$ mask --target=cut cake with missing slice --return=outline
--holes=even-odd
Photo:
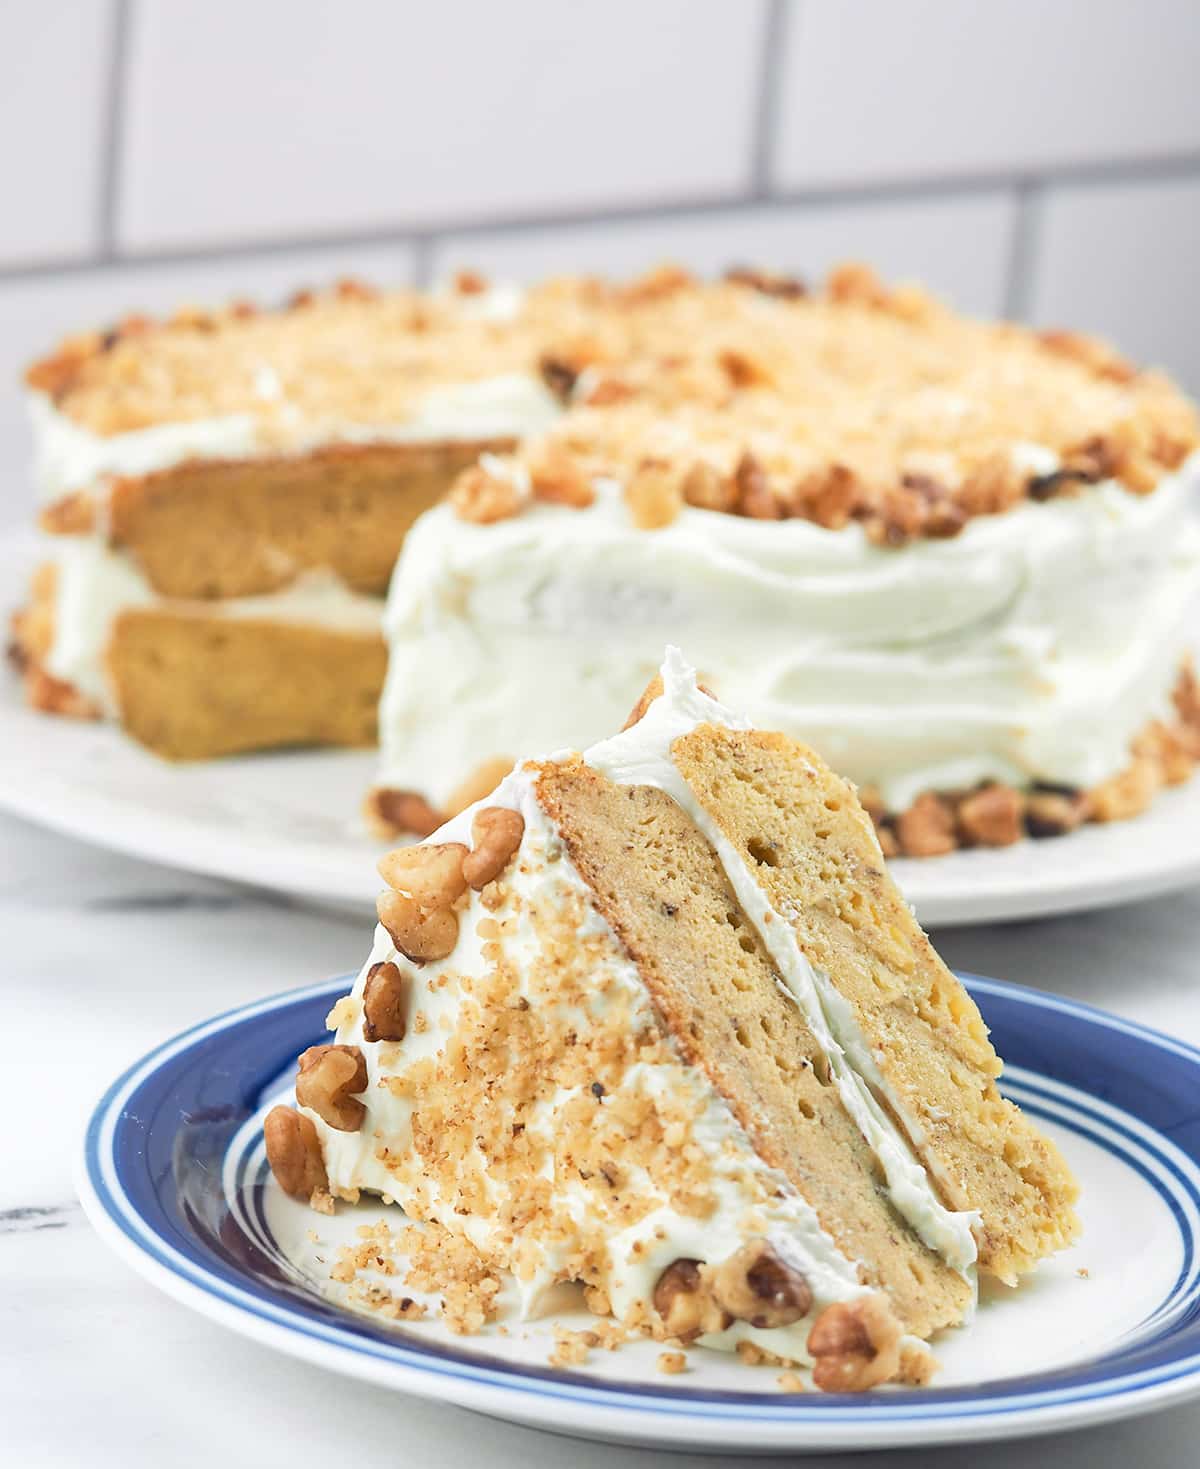
[[[336,1040],[300,1057],[296,1110],[278,1107],[266,1118],[268,1156],[283,1187],[324,1207],[371,1190],[468,1241],[490,1265],[513,1272],[527,1310],[555,1283],[581,1282],[592,1310],[650,1334],[731,1349],[743,1341],[810,1369],[818,1388],[851,1391],[929,1374],[921,1342],[972,1314],[978,1270],[1010,1282],[1076,1236],[1075,1183],[1059,1153],[995,1087],[1000,1065],[974,1002],[936,955],[887,874],[872,826],[851,788],[795,740],[750,728],[702,691],[674,652],[632,726],[589,751],[520,765],[495,792],[423,843],[385,856],[377,943],[353,990],[331,1013]]]

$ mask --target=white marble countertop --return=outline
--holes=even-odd
[[[94,1237],[74,1200],[72,1168],[86,1113],[107,1082],[151,1045],[213,1012],[358,966],[368,937],[361,923],[295,908],[278,898],[111,856],[0,815],[0,924],[8,1028],[0,1069],[0,1402],[0,1461],[17,1469],[88,1465],[88,1469],[295,1464],[472,1465],[573,1468],[691,1463],[686,1457],[571,1442],[325,1375],[236,1337],[166,1298],[141,1281]],[[1200,1043],[1200,890],[1101,914],[933,935],[950,964],[1035,984],[1080,997]],[[1058,1469],[1192,1465],[1200,1435],[1200,1405],[1066,1437],[970,1449],[973,1469],[1054,1463]],[[965,1462],[963,1449],[863,1456],[852,1463],[942,1469]]]

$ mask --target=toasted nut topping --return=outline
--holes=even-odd
[[[490,524],[515,516],[524,509],[530,498],[529,493],[513,477],[490,472],[481,465],[474,465],[463,471],[456,480],[448,497],[459,519],[479,524]]]
[[[525,823],[519,812],[502,807],[488,807],[477,812],[472,823],[473,848],[463,861],[463,874],[470,887],[478,891],[499,876],[508,864],[519,846],[524,833]]]
[[[956,849],[958,843],[955,834],[954,814],[949,804],[935,793],[925,792],[905,811],[896,820],[896,832],[901,851],[907,856],[928,856],[945,854]]]
[[[489,283],[487,277],[477,270],[466,268],[456,271],[454,278],[454,289],[461,295],[477,295],[486,293],[489,287]]]
[[[393,962],[382,961],[372,964],[368,972],[363,993],[363,1038],[369,1042],[385,1041],[396,1042],[404,1040],[407,1027],[407,1013],[410,987],[409,980]]]
[[[652,461],[644,461],[625,485],[624,496],[636,528],[647,530],[660,529],[670,524],[677,518],[683,502],[682,488],[667,467]]]
[[[1020,501],[1024,493],[1023,475],[1013,463],[1010,454],[999,449],[984,459],[962,485],[959,494],[959,503],[969,516],[1001,513],[1009,509]]]
[[[732,478],[723,474],[709,463],[698,461],[687,473],[683,481],[682,490],[685,502],[695,507],[728,513],[733,511],[737,502],[737,486]]]
[[[587,508],[595,502],[595,491],[580,464],[567,453],[550,448],[529,467],[534,496],[544,502],[560,504],[577,509]]]
[[[645,715],[652,703],[664,693],[664,685],[661,675],[656,674],[646,686],[622,727],[623,731],[627,730],[639,722]]]
[[[320,1045],[308,1049],[299,1057],[295,1096],[299,1104],[316,1112],[330,1127],[340,1131],[351,1132],[359,1130],[365,1116],[365,1105],[350,1094],[363,1092],[369,1082],[364,1057],[358,1047],[342,1045]]]
[[[1090,790],[1088,794],[1089,813],[1092,819],[1099,822],[1127,819],[1139,814],[1148,807],[1164,780],[1158,762],[1138,756],[1126,770]]]
[[[327,1189],[327,1178],[318,1135],[312,1120],[289,1107],[278,1104],[269,1112],[264,1121],[264,1137],[268,1162],[280,1187],[291,1196],[307,1201],[315,1191]]]
[[[878,1295],[870,1295],[848,1303],[839,1302],[827,1306],[817,1318],[808,1336],[807,1347],[814,1360],[813,1377],[817,1388],[831,1392],[859,1392],[887,1381],[899,1371],[901,1329],[884,1298]]]
[[[378,787],[368,793],[363,810],[364,818],[371,830],[386,840],[407,834],[423,837],[430,835],[445,821],[445,815],[431,807],[425,799],[415,792]]]
[[[787,300],[799,299],[807,295],[807,288],[799,278],[771,273],[754,267],[738,266],[729,269],[723,278],[730,283],[742,285],[758,291],[762,294]]]
[[[783,517],[783,508],[771,489],[766,472],[756,457],[749,452],[744,452],[737,466],[734,476],[738,499],[737,506],[739,513],[746,517],[767,520],[774,520]]]
[[[1157,763],[1163,780],[1168,785],[1178,785],[1189,779],[1196,762],[1198,742],[1193,732],[1187,727],[1172,727],[1160,721],[1152,721],[1133,743],[1134,754]]]
[[[848,524],[862,503],[862,489],[854,472],[845,465],[835,464],[806,475],[793,486],[790,496],[791,514],[810,520],[827,529],[842,529]]]
[[[579,374],[578,368],[566,359],[550,354],[544,354],[539,363],[540,374],[545,385],[558,400],[565,405],[571,400]]]
[[[1023,801],[1021,795],[1009,786],[992,783],[966,797],[958,806],[958,823],[960,834],[965,842],[972,845],[996,847],[1010,845],[1020,840],[1023,834]]]
[[[885,307],[888,303],[888,293],[877,274],[865,263],[849,261],[836,266],[829,274],[826,281],[826,290],[831,299],[841,302],[850,302],[875,307]]]
[[[682,1258],[673,1262],[658,1279],[652,1297],[654,1308],[659,1313],[668,1334],[685,1341],[692,1340],[702,1334],[721,1331],[727,1328],[732,1318],[716,1301],[703,1277],[700,1262],[692,1259]]]
[[[388,890],[377,897],[377,914],[398,951],[414,962],[423,963],[443,959],[452,952],[457,942],[459,925],[456,912],[450,907],[426,913],[410,897]]]
[[[1047,838],[1066,834],[1076,829],[1087,819],[1087,801],[1081,792],[1033,791],[1026,800],[1026,830],[1032,838]]]
[[[49,534],[73,535],[90,534],[96,527],[96,507],[91,495],[86,492],[74,492],[63,497],[46,506],[40,513],[39,522],[40,529]]]
[[[497,756],[483,762],[457,787],[447,800],[447,814],[453,816],[490,795],[513,768],[515,762],[509,756]]]
[[[715,1299],[731,1316],[761,1329],[790,1325],[806,1316],[813,1306],[812,1293],[806,1277],[782,1258],[776,1249],[766,1239],[749,1240],[713,1271],[712,1288]]]
[[[377,864],[377,869],[390,888],[410,898],[425,912],[451,907],[465,891],[467,885],[463,870],[463,863],[468,851],[464,844],[453,842],[436,844],[424,843],[396,849],[384,855]]]

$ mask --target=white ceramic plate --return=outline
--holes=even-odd
[[[181,767],[159,761],[112,728],[37,714],[23,706],[17,679],[0,671],[0,807],[77,837],[144,859],[275,890],[321,904],[371,913],[378,883],[373,868],[380,849],[365,832],[358,814],[376,767],[374,752],[311,751],[265,754]],[[1147,814],[1133,821],[1088,828],[1064,838],[893,864],[894,873],[926,927],[1021,918],[1086,909],[1158,894],[1200,881],[1200,779],[1162,796]],[[0,540],[0,583],[11,606],[20,603],[32,554],[28,539]]]
[[[556,1321],[575,1330],[592,1324],[584,1310],[469,1337],[452,1337],[434,1320],[398,1327],[369,1312],[352,1313],[330,1278],[338,1244],[354,1241],[356,1227],[384,1215],[398,1226],[400,1211],[364,1204],[324,1217],[283,1197],[266,1168],[260,1133],[263,1112],[290,1091],[297,1051],[323,1038],[325,1012],[353,981],[350,975],[222,1015],[161,1046],[114,1083],[94,1112],[80,1162],[80,1195],[91,1221],[136,1270],[179,1301],[266,1346],[369,1382],[564,1433],[697,1451],[788,1452],[977,1442],[1077,1427],[1147,1411],[1200,1393],[1200,1130],[1195,1101],[1200,1082],[1200,1053],[1117,1017],[1020,987],[965,977],[1008,1064],[1002,1085],[1061,1145],[1081,1184],[1082,1240],[1016,1289],[985,1290],[974,1325],[934,1342],[943,1369],[929,1389],[889,1389],[862,1397],[781,1392],[777,1369],[749,1367],[724,1354],[693,1348],[686,1373],[666,1378],[655,1371],[656,1346],[640,1341],[567,1370],[547,1366]]]

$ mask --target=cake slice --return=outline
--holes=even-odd
[[[996,1089],[1000,1064],[974,1002],[935,954],[888,875],[872,825],[851,788],[795,740],[751,728],[709,696],[673,651],[624,732],[586,752],[520,764],[493,793],[421,844],[385,856],[376,945],[353,990],[330,1014],[336,1040],[300,1057],[295,1110],[278,1106],[266,1119],[267,1156],[283,1188],[322,1207],[369,1190],[468,1241],[489,1265],[513,1272],[530,1312],[550,1285],[580,1281],[592,1311],[657,1336],[729,1349],[744,1341],[809,1368],[822,1390],[858,1390],[929,1371],[917,1344],[971,1316],[979,1270],[1010,1283],[1076,1235],[1075,1184],[1059,1153]]]

